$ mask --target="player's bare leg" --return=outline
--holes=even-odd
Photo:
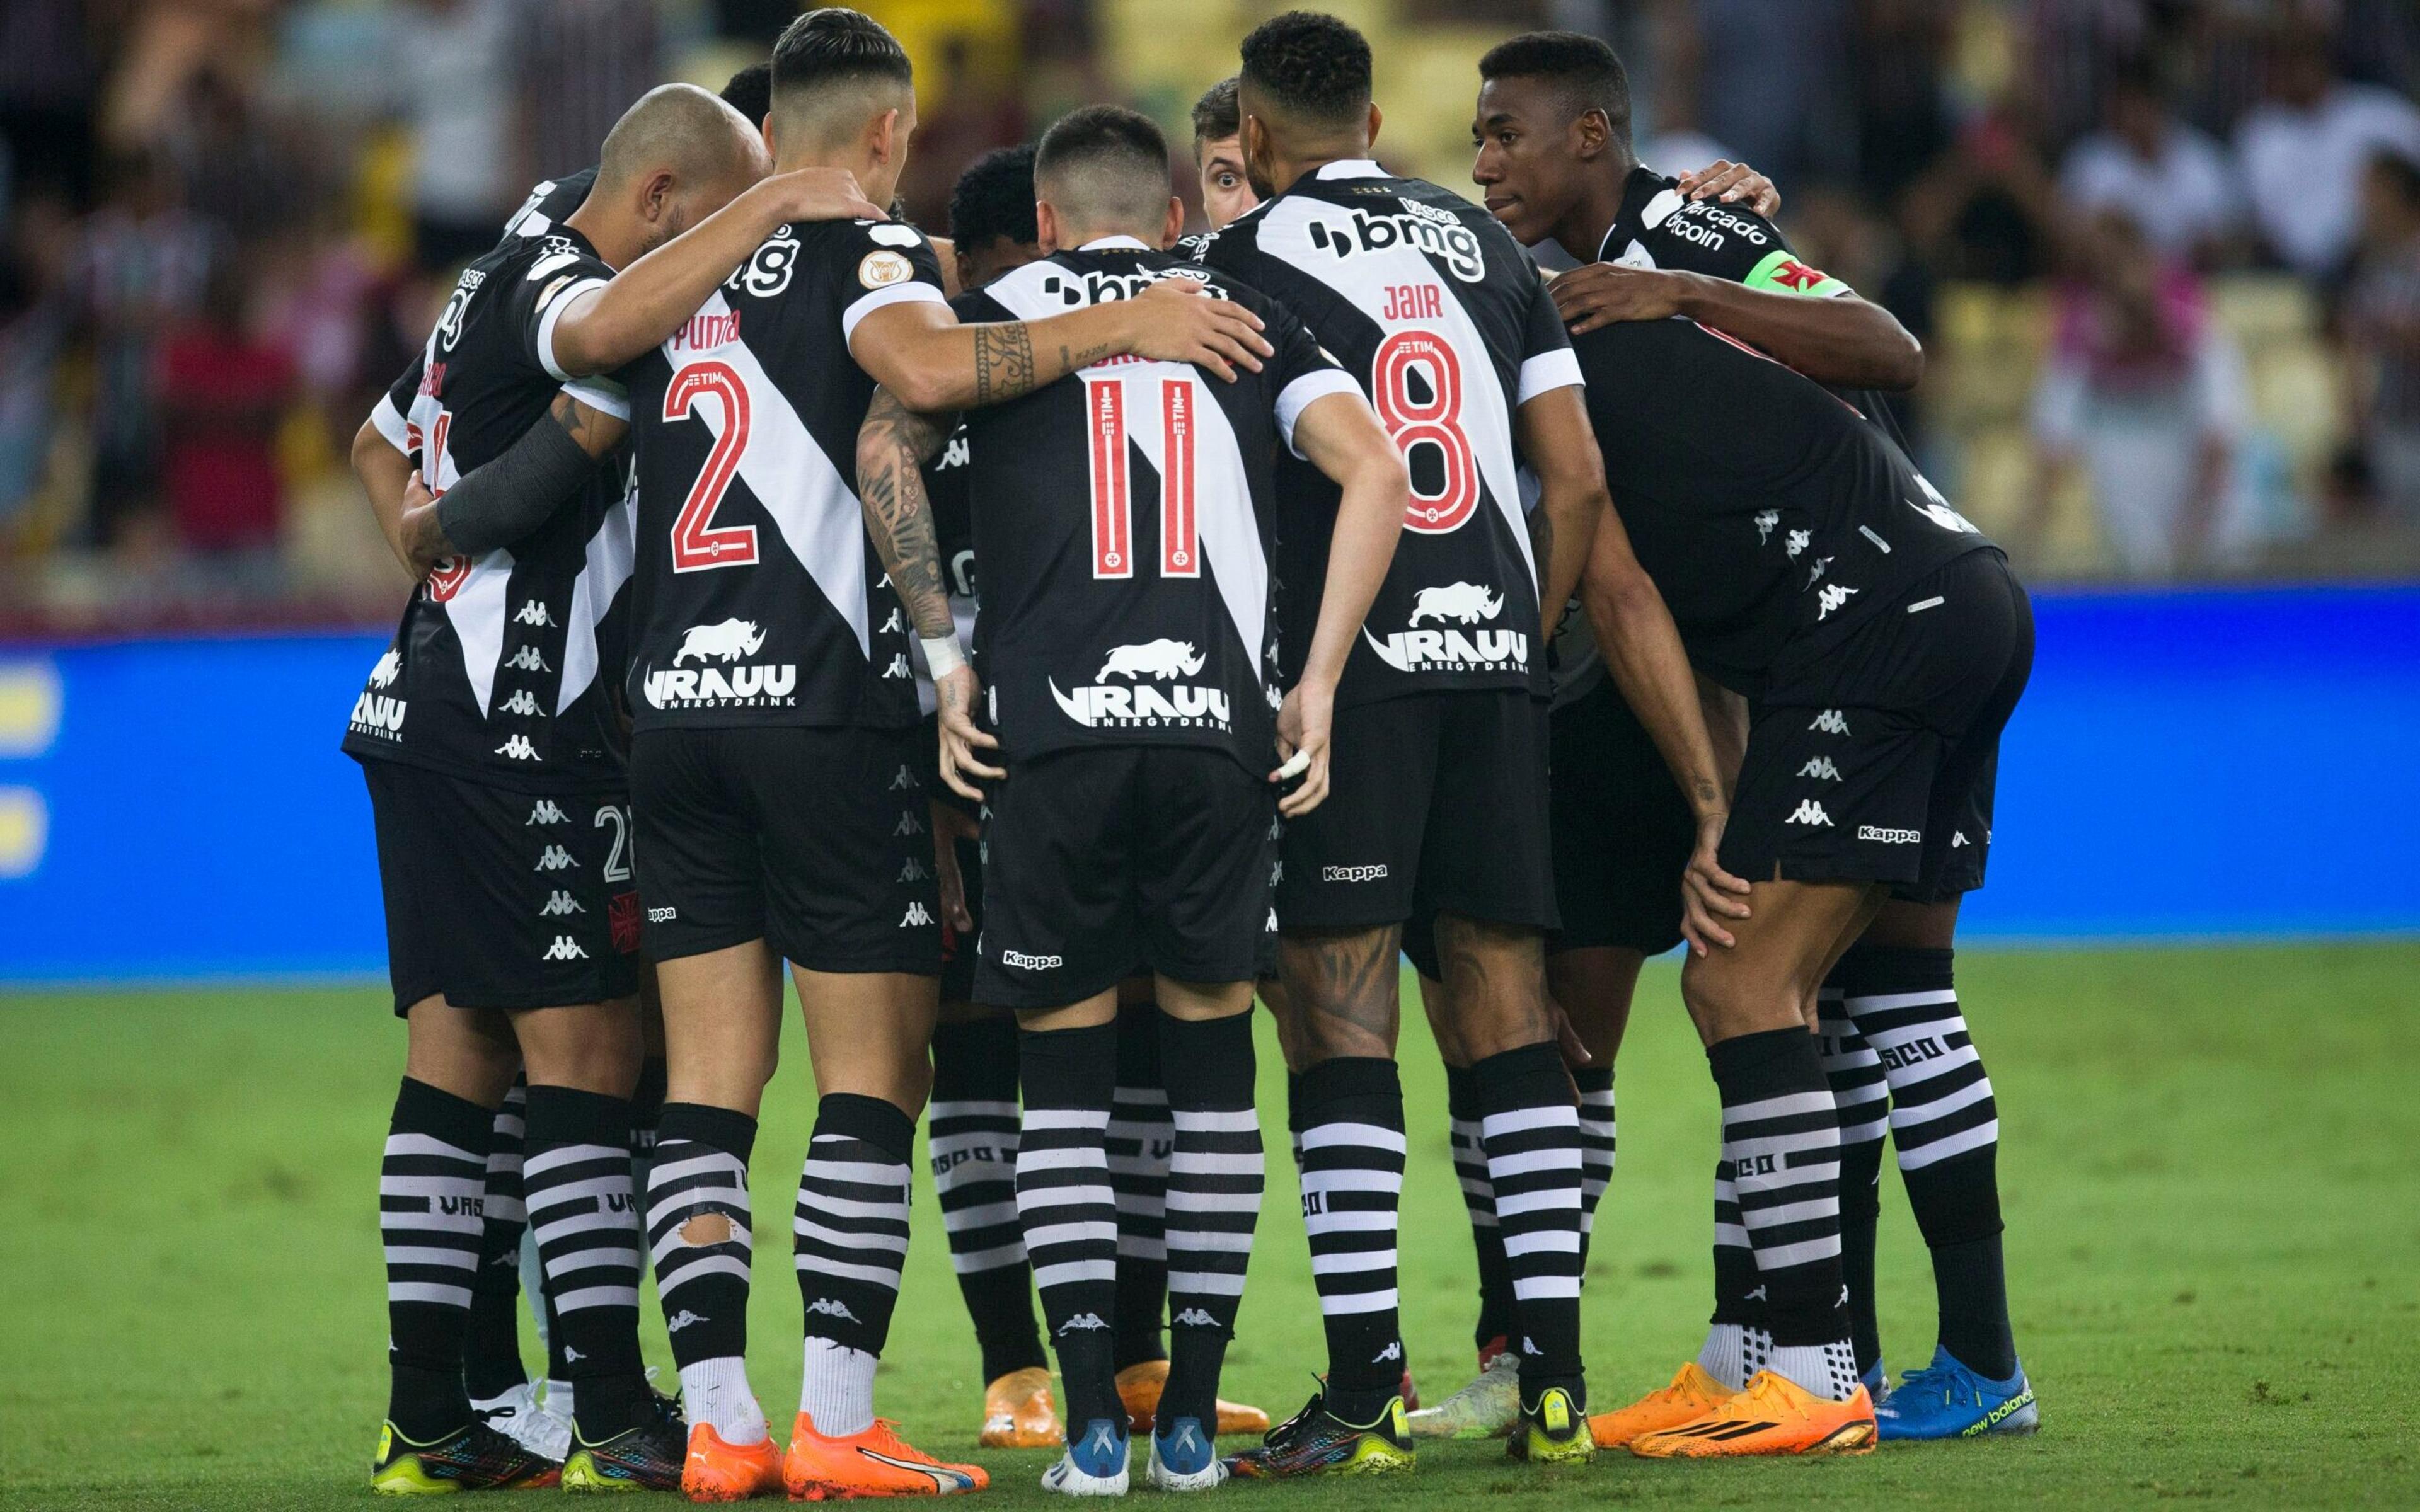
[[[804,1366],[799,1412],[782,1474],[793,1499],[970,1490],[988,1483],[977,1467],[942,1464],[902,1443],[874,1412],[874,1376],[892,1319],[908,1244],[910,1175],[915,1123],[932,1087],[930,1048],[938,1013],[938,980],[934,976],[884,972],[836,973],[793,967],[819,1093],[816,1120],[797,1192],[794,1248],[804,1317]]]
[[[1865,884],[1768,881],[1751,886],[1748,918],[1726,921],[1735,944],[1688,958],[1683,971],[1683,997],[1705,1044],[1724,1106],[1724,1153],[1763,1291],[1771,1356],[1742,1390],[1699,1416],[1630,1440],[1633,1452],[1651,1457],[1863,1451],[1875,1440],[1871,1403],[1856,1378],[1841,1296],[1837,1181],[1839,1130],[1805,1009],[1828,964],[1877,906],[1881,889]]]

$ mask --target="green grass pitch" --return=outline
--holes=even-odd
[[[1481,1497],[1490,1504],[2143,1504],[2172,1498],[2283,1506],[2419,1504],[2420,1254],[2420,944],[1967,955],[1961,986],[2001,1097],[2009,1266],[2019,1344],[2042,1396],[2044,1430],[2034,1440],[1897,1447],[1850,1461],[1662,1465],[1616,1455],[1559,1474],[1505,1463],[1496,1443],[1426,1448],[1414,1478],[1225,1489],[1221,1502],[1356,1508]],[[372,989],[0,995],[0,1502],[31,1507],[257,1508],[361,1504],[384,1391],[375,1170],[403,1041]],[[1621,1165],[1597,1225],[1587,1304],[1591,1392],[1602,1406],[1659,1384],[1701,1337],[1715,1118],[1709,1082],[1667,964],[1651,968],[1621,1072]],[[1448,1161],[1441,1079],[1415,1011],[1404,1053],[1412,1133],[1403,1248],[1404,1321],[1418,1379],[1435,1396],[1466,1379],[1473,1261]],[[978,1366],[927,1188],[879,1400],[928,1449],[972,1455]],[[1281,1134],[1227,1394],[1291,1413],[1321,1360],[1306,1256]],[[788,1208],[813,1103],[796,1024],[759,1144],[754,1379],[778,1426],[795,1404],[799,1299],[786,1264]],[[1923,1363],[1932,1340],[1929,1273],[1894,1176],[1886,1170],[1881,1276],[1885,1354],[1895,1369]],[[1041,1454],[986,1454],[994,1502],[1037,1506]],[[1264,1106],[1282,1107],[1278,1061],[1263,1024]],[[667,1359],[650,1304],[650,1357]]]

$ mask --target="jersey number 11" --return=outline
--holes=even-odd
[[[1090,454],[1090,499],[1094,578],[1122,579],[1133,577],[1132,516],[1125,379],[1084,378]],[[1195,410],[1200,396],[1190,379],[1166,378],[1159,381],[1162,447],[1160,466],[1160,575],[1165,578],[1199,578],[1200,553],[1195,510]]]

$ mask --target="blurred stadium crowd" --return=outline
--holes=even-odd
[[[1442,183],[1466,183],[1475,58],[1503,34],[1546,24],[1607,36],[1633,69],[1642,158],[1668,172],[1743,158],[1782,184],[1784,224],[1803,256],[1890,307],[1931,352],[1902,416],[1929,471],[2034,579],[2420,576],[2420,10],[2411,0],[1331,0],[1376,47],[1385,158]],[[790,0],[7,0],[0,37],[0,634],[389,619],[404,590],[343,465],[344,441],[426,333],[457,266],[486,248],[533,181],[590,164],[607,127],[645,86],[677,77],[717,87],[795,13]],[[1235,39],[1279,4],[1221,0],[865,0],[916,56],[922,117],[903,193],[920,224],[943,233],[948,186],[966,162],[1094,99],[1137,103],[1184,139],[1192,98],[1233,67]]]

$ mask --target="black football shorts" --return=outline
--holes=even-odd
[[[1193,748],[1136,746],[1069,748],[1011,766],[1008,779],[989,787],[985,839],[985,912],[973,993],[977,1003],[1016,1009],[1056,1008],[1082,1001],[1140,971],[1152,971],[1181,981],[1215,984],[1252,980],[1264,959],[1269,922],[1276,794],[1272,785],[1222,752]]]
[[[362,762],[371,801],[385,914],[395,1011],[401,1016],[416,1002],[438,995],[456,1007],[513,1011],[593,1004],[636,993],[641,910],[633,875],[629,806],[619,795],[536,795],[499,788],[392,760]]]
[[[657,961],[678,959],[764,938],[784,958],[807,969],[824,972],[939,974],[941,961],[931,824],[916,725],[899,729],[855,727],[767,727],[647,730],[633,737],[630,775],[648,952]]]
[[[1826,652],[1796,661],[1786,652],[1756,712],[1720,858],[1724,868],[1749,880],[1882,882],[1901,897],[1934,902],[1982,886],[2001,734],[2027,683],[2034,653],[2034,623],[2027,595],[1998,550],[1978,549],[1947,563]]]
[[[1280,928],[1288,932],[1354,930],[1402,923],[1442,909],[1487,921],[1553,930],[1558,924],[1549,843],[1547,702],[1517,688],[1419,692],[1336,709],[1332,728],[1329,795],[1318,809],[1284,826],[1277,905]]]

